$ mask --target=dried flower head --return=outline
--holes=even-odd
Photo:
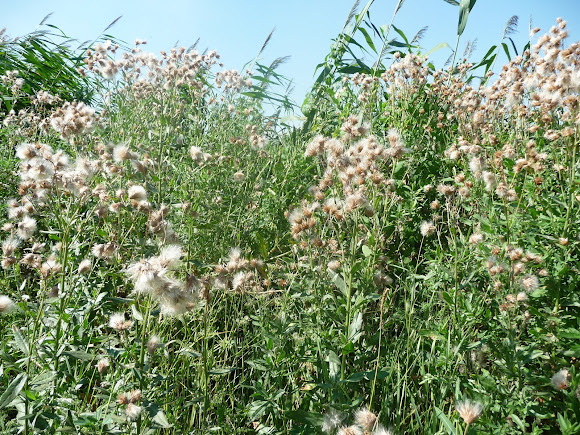
[[[128,393],[120,393],[117,397],[117,403],[122,404],[120,405],[125,405],[129,404],[129,398],[127,394]]]
[[[142,395],[141,390],[131,390],[130,394],[129,395],[129,402],[131,403],[135,403],[139,401],[142,397]]]
[[[336,429],[341,423],[344,417],[341,413],[336,410],[331,408],[324,415],[322,427],[322,431],[328,433],[333,433]]]
[[[133,155],[130,150],[128,146],[124,144],[120,144],[116,146],[115,146],[113,150],[113,157],[114,161],[119,162],[121,162],[133,159]]]
[[[484,408],[482,404],[478,402],[474,402],[469,400],[464,400],[457,403],[455,407],[461,417],[468,426],[482,414]]]
[[[374,430],[373,435],[394,435],[392,430],[391,429],[387,429],[383,426],[379,424],[375,431]]]
[[[81,274],[85,274],[89,272],[91,268],[91,261],[88,259],[83,259],[79,264],[78,269],[78,273]]]
[[[3,295],[0,295],[0,314],[6,314],[13,310],[14,305],[13,301],[7,296]]]
[[[161,341],[160,338],[156,335],[152,335],[154,336],[151,336],[147,343],[147,346],[148,352],[151,356],[161,345]]]
[[[553,375],[551,379],[551,383],[554,388],[558,390],[564,390],[569,388],[571,381],[571,372],[567,369],[562,369]]]
[[[2,249],[3,255],[9,257],[13,255],[15,251],[18,247],[20,243],[19,239],[11,237],[10,237],[3,241],[2,245]]]
[[[484,240],[484,236],[482,233],[476,232],[472,234],[471,234],[469,238],[469,243],[472,244],[477,244],[483,241]]]
[[[528,274],[523,277],[521,281],[521,285],[524,290],[528,292],[532,292],[539,288],[539,280],[536,276],[532,274]]]
[[[142,411],[142,407],[134,404],[135,403],[129,403],[126,408],[125,410],[126,416],[128,420],[133,421],[137,420]]]
[[[431,221],[424,221],[421,223],[420,230],[421,234],[423,237],[427,237],[435,233],[436,228],[433,222]]]
[[[327,266],[328,268],[329,269],[335,272],[339,269],[340,269],[341,265],[340,261],[336,260],[333,260],[329,262]]]
[[[118,331],[121,331],[129,329],[132,325],[134,323],[130,320],[125,320],[125,317],[123,313],[115,313],[110,316],[109,322],[109,326],[114,329]]]
[[[158,257],[151,258],[151,262],[155,264],[159,264],[162,269],[174,270],[178,268],[181,263],[181,258],[183,255],[183,249],[178,245],[168,245],[162,249]]]
[[[355,415],[355,419],[356,423],[364,429],[364,430],[369,432],[373,430],[376,424],[377,420],[377,416],[368,409],[366,408],[362,408],[357,411]]]
[[[26,240],[30,239],[35,232],[37,228],[37,224],[35,219],[28,216],[24,216],[21,222],[17,224],[17,229],[16,233],[21,239]]]
[[[358,425],[352,425],[347,427],[342,427],[338,430],[337,435],[363,435],[363,432]]]
[[[100,375],[104,375],[103,374],[107,369],[110,365],[110,363],[109,359],[105,357],[106,358],[103,358],[99,359],[96,365],[98,371]]]
[[[144,201],[148,200],[147,199],[147,193],[144,187],[140,185],[132,185],[128,190],[127,195],[128,193],[128,198],[137,202]]]

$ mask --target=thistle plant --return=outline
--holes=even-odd
[[[1,70],[2,95],[31,102],[2,115],[0,162],[2,175],[0,330],[5,338],[0,345],[0,426],[2,433],[152,433],[258,433],[386,434],[391,433],[574,433],[578,427],[577,320],[578,294],[578,112],[580,44],[567,44],[567,23],[560,18],[544,37],[534,29],[529,49],[477,82],[478,65],[459,61],[451,68],[437,71],[419,51],[418,38],[397,45],[377,31],[382,47],[371,68],[348,68],[346,56],[359,28],[368,44],[375,44],[365,25],[371,1],[358,16],[353,8],[355,31],[345,29],[327,61],[339,63],[324,71],[313,93],[317,104],[300,130],[283,124],[274,116],[265,116],[262,104],[279,98],[274,71],[254,61],[241,72],[224,67],[217,52],[178,48],[157,54],[145,52],[146,42],[138,39],[133,48],[103,39],[83,52],[82,76],[91,84],[91,100],[71,99],[48,86],[41,90],[16,68]]]

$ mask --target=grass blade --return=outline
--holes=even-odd
[[[104,33],[106,32],[118,22],[122,17],[122,15],[121,15],[118,17],[105,28],[102,33]]]

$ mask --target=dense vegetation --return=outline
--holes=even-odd
[[[370,19],[371,1],[359,11],[357,3],[318,71],[317,81],[302,107],[303,124],[287,125],[279,117],[294,106],[284,92],[288,80],[276,73],[281,58],[266,66],[255,60],[244,73],[221,69],[217,52],[175,48],[157,55],[144,51],[143,40],[125,49],[107,36],[77,51],[37,33],[15,42],[5,37],[0,44],[0,93],[2,97],[0,139],[2,253],[0,279],[0,432],[5,433],[336,433],[340,434],[439,433],[577,433],[580,429],[579,223],[580,43],[566,44],[566,22],[562,20],[520,50],[506,42],[518,18],[509,21],[500,42],[475,64],[455,53],[475,0],[456,2],[459,12],[457,46],[446,70],[437,70],[421,53],[420,34],[411,39],[393,25],[376,28]],[[493,74],[500,53],[507,55],[507,64]]]

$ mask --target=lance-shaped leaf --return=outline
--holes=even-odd
[[[469,14],[474,6],[477,0],[461,0],[460,6],[460,10],[457,36],[461,36],[466,26]]]

